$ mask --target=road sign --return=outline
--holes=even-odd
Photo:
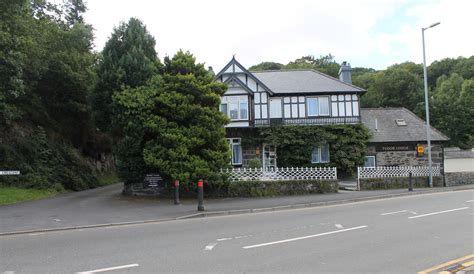
[[[0,169],[0,175],[20,175],[20,171],[16,170],[12,170],[2,171]]]
[[[425,149],[423,145],[418,145],[417,148],[417,156],[420,157],[424,156]]]

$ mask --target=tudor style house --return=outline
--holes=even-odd
[[[271,144],[262,144],[256,147],[242,147],[242,138],[240,132],[254,128],[278,125],[320,125],[343,124],[361,124],[360,97],[366,90],[352,85],[351,78],[351,66],[343,61],[339,73],[339,80],[312,69],[264,71],[252,72],[244,68],[234,57],[230,62],[215,76],[215,80],[228,84],[228,89],[221,100],[220,110],[230,118],[230,122],[226,127],[226,133],[232,153],[232,165],[237,167],[248,166],[250,159],[259,158],[264,168],[277,166],[277,154],[276,147]],[[314,164],[321,163],[326,163],[330,162],[329,145],[325,143],[314,145],[311,158],[307,160]]]

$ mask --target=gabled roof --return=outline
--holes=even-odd
[[[239,79],[237,77],[233,76],[230,77],[223,82],[226,84],[232,84],[230,83],[234,82],[250,94],[253,94],[253,91]]]
[[[370,142],[426,142],[427,138],[426,133],[426,125],[424,121],[407,109],[402,107],[403,108],[361,108],[361,120],[364,125],[369,128],[373,136]],[[448,137],[433,127],[431,127],[431,141],[449,141]],[[406,123],[397,123],[397,120],[402,120]],[[377,131],[376,128],[376,119],[377,121]]]
[[[355,93],[363,93],[365,90],[350,84],[345,83],[335,78],[317,71],[308,69],[304,69],[300,70],[283,70],[261,71],[252,72],[252,74],[265,84],[276,94],[310,93],[348,93],[346,92]]]
[[[273,91],[264,83],[257,78],[249,71],[238,62],[235,58],[235,56],[233,56],[233,57],[227,65],[216,75],[214,79],[218,79],[220,76],[228,74],[232,75],[238,73],[244,74],[251,78],[271,94],[273,94]],[[238,67],[242,72],[234,72],[230,73],[226,72],[232,65],[234,65]]]

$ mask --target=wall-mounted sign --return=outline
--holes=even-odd
[[[420,157],[424,156],[425,149],[423,145],[418,145],[417,148],[417,156]]]
[[[143,184],[143,188],[155,188],[164,187],[163,181],[162,177],[158,174],[147,174],[144,179]]]
[[[409,151],[414,149],[414,147],[410,145],[380,145],[376,146],[376,152],[387,151]]]

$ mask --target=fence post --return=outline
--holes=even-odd
[[[412,191],[413,191],[413,186],[412,177],[412,173],[410,170],[409,175],[409,189],[407,190]]]
[[[179,205],[180,204],[179,195],[179,180],[175,180],[175,185],[174,183],[175,190],[174,195],[175,193],[174,198],[175,198],[174,203],[175,205]]]
[[[357,171],[358,174],[357,179],[357,190],[360,191],[360,171],[361,167],[358,167],[357,169],[358,173]]]

